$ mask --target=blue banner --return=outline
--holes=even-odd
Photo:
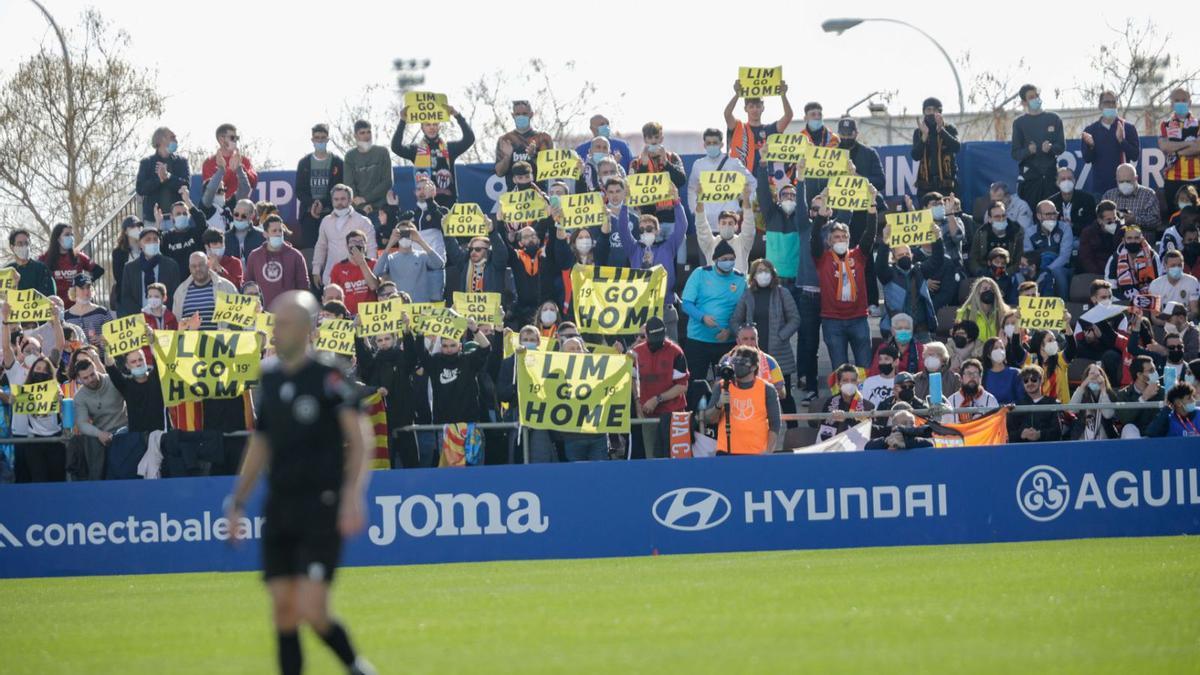
[[[1177,438],[1013,445],[1003,447],[881,452],[391,471],[373,473],[368,498],[369,528],[346,545],[345,566],[770,550],[988,542],[1097,537],[1200,534],[1200,440]],[[254,504],[241,524],[251,538],[236,549],[227,544],[230,527],[219,506],[233,484],[231,478],[195,478],[137,482],[123,481],[4,486],[0,491],[0,577],[157,573],[256,569],[262,522]]]
[[[958,156],[960,182],[962,189],[959,195],[964,208],[969,212],[974,199],[987,193],[990,182],[1001,180],[1008,182],[1011,189],[1016,190],[1017,166],[1010,153],[1010,144],[1003,142],[973,142],[964,144]],[[456,174],[460,200],[477,203],[489,214],[505,187],[504,180],[494,174],[492,164],[458,164]],[[909,146],[885,146],[878,149],[886,177],[885,196],[892,199],[914,194],[918,163],[911,159]],[[258,184],[251,196],[255,201],[267,200],[276,203],[289,226],[298,224],[298,202],[295,198],[295,171],[260,171]],[[1161,188],[1165,157],[1157,147],[1157,138],[1143,138],[1139,174],[1142,183],[1154,188]],[[394,190],[400,199],[402,209],[415,208],[413,169],[410,165],[394,167]],[[1072,140],[1067,142],[1067,150],[1059,158],[1059,164],[1070,167],[1077,173],[1077,183],[1089,187],[1090,165],[1083,164],[1080,140]],[[193,196],[201,194],[202,188],[199,176],[194,175],[191,188]],[[689,173],[692,164],[701,155],[685,155],[682,159]]]

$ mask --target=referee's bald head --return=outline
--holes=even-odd
[[[315,297],[310,292],[293,290],[279,295],[271,304],[271,311],[275,316],[274,336],[276,349],[282,356],[302,353],[306,348],[312,331],[316,326],[320,307]]]

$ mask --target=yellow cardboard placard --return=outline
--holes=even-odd
[[[409,91],[405,93],[404,99],[405,113],[405,120],[406,124],[423,123],[442,123],[450,120],[450,114],[447,105],[446,95],[430,92]]]
[[[849,167],[849,156],[847,150],[811,145],[805,146],[805,178],[827,178],[848,173]]]
[[[42,382],[30,384],[13,385],[13,414],[20,415],[44,416],[54,414],[59,411],[60,391],[57,381],[52,379]]]
[[[263,311],[256,314],[255,330],[265,335],[269,339],[273,337],[273,333],[275,321],[275,317],[272,313]]]
[[[215,307],[212,322],[219,324],[225,324],[244,329],[253,329],[256,325],[259,309],[256,297],[247,295],[217,291]]]
[[[455,237],[487,237],[490,229],[490,223],[478,204],[466,202],[456,202],[442,220],[442,228],[444,236]]]
[[[700,173],[698,198],[698,202],[715,202],[720,203],[739,200],[746,183],[745,175],[737,171],[703,171]]]
[[[666,271],[658,264],[649,270],[583,265],[575,265],[571,274],[573,300],[578,328],[583,333],[606,335],[633,335],[639,333],[643,325],[652,317],[662,317],[667,278]]]
[[[464,337],[468,324],[467,318],[452,309],[441,309],[440,311],[436,311],[423,315],[422,326],[422,331],[425,335],[461,341]]]
[[[571,149],[548,149],[539,151],[536,158],[537,176],[537,181],[542,181],[560,179],[578,179],[581,169],[578,155]]]
[[[531,223],[546,218],[548,213],[546,200],[537,189],[526,189],[503,192],[500,197],[502,219],[507,223]]]
[[[16,269],[9,267],[0,268],[0,299],[4,299],[9,291],[13,291],[17,290],[18,283]]]
[[[633,207],[648,206],[671,199],[671,188],[672,184],[669,173],[664,172],[630,174],[627,178],[627,205]]]
[[[352,321],[340,319],[327,319],[319,325],[317,338],[314,344],[314,348],[319,351],[327,351],[348,356],[354,356],[354,345],[355,329]]]
[[[108,321],[102,327],[102,335],[104,339],[107,353],[115,357],[132,352],[149,345],[149,341],[146,323],[141,313],[136,313],[128,316]]]
[[[782,92],[782,66],[770,67],[772,68],[754,67],[739,67],[738,79],[742,89],[741,96],[745,98],[760,98],[770,96],[780,96]]]
[[[477,323],[487,323],[497,326],[503,324],[502,296],[497,292],[457,292],[452,293],[453,306],[454,310],[465,317],[474,318]]]
[[[828,194],[825,202],[827,207],[835,210],[858,211],[867,211],[873,202],[869,181],[863,176],[838,175],[831,178],[828,183]]]
[[[236,398],[258,381],[260,372],[260,349],[258,333],[238,331],[160,331],[155,332],[151,344],[160,378],[164,402],[168,407],[184,402],[196,402],[211,398]]]
[[[603,194],[598,192],[587,192],[576,194],[569,194],[560,198],[560,205],[562,212],[562,218],[559,224],[565,229],[575,229],[591,227],[601,227],[607,222],[609,215],[607,211]]]
[[[631,359],[624,355],[571,354],[527,349],[517,360],[518,409],[521,425],[534,429],[555,430],[569,429],[584,433],[628,433],[632,414],[632,372]]]
[[[933,218],[931,209],[893,213],[885,213],[885,221],[889,229],[888,245],[893,248],[897,246],[917,246],[934,243],[941,237],[941,233]]]
[[[776,133],[768,136],[764,148],[759,156],[761,160],[789,163],[796,163],[807,158],[806,148],[809,144],[807,137],[802,134],[788,134]]]
[[[398,298],[391,298],[384,301],[358,303],[358,324],[356,332],[358,337],[365,337],[386,334],[401,334],[403,330],[406,305]]]
[[[1020,324],[1021,328],[1029,330],[1063,330],[1065,326],[1064,302],[1061,298],[1053,297],[1041,297],[1019,296],[1019,304]]]
[[[7,323],[18,323],[29,322],[42,323],[50,320],[55,310],[47,298],[34,289],[8,291],[6,300],[10,307],[9,316]]]

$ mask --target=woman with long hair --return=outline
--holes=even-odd
[[[1120,438],[1120,434],[1116,430],[1113,422],[1115,414],[1115,406],[1098,410],[1088,410],[1077,412],[1070,435],[1073,440],[1097,440],[1115,438]],[[1115,395],[1102,364],[1095,362],[1088,365],[1084,378],[1070,399],[1071,404],[1090,403],[1113,404]]]
[[[955,316],[958,321],[973,321],[979,328],[978,340],[986,340],[1002,332],[1003,318],[1010,310],[1002,296],[1000,287],[995,280],[989,277],[978,277],[972,285],[968,297]]]
[[[1074,354],[1074,345],[1072,340],[1068,339],[1066,349],[1061,350],[1056,331],[1034,331],[1030,338],[1027,357],[1024,365],[1039,365],[1043,370],[1042,390],[1044,395],[1054,398],[1060,403],[1067,403],[1070,397],[1068,365]]]
[[[19,339],[18,352],[14,353],[11,326],[8,322],[9,309],[7,304],[0,307],[0,338],[2,353],[2,362],[10,387],[51,381],[55,383],[55,396],[59,395],[54,363],[62,349],[64,340],[58,315],[52,317],[55,344],[45,351],[35,338],[23,337]],[[66,477],[66,446],[60,442],[35,442],[16,445],[14,466],[16,482],[63,482]],[[17,437],[35,437],[40,438],[58,436],[62,430],[57,413],[47,415],[16,414],[12,416],[12,436]],[[11,403],[14,397],[5,393],[6,403]]]
[[[128,216],[123,221],[121,227],[122,232],[111,254],[113,281],[110,291],[110,307],[117,307],[120,290],[122,273],[126,263],[131,259],[136,259],[141,255],[139,239],[143,226],[143,221],[135,216]]]
[[[55,283],[55,292],[63,301],[68,309],[73,302],[69,299],[69,290],[75,275],[85,272],[95,279],[104,274],[104,268],[92,262],[87,255],[76,251],[76,240],[73,227],[69,224],[59,223],[52,230],[47,251],[40,259],[49,269]]]

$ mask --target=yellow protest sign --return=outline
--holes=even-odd
[[[664,172],[630,174],[627,178],[627,206],[636,207],[651,205],[671,199],[671,188],[672,184],[669,174]]]
[[[704,171],[700,172],[698,202],[723,202],[739,200],[746,183],[746,175],[736,171]]]
[[[325,351],[348,356],[354,356],[354,343],[355,331],[353,322],[340,319],[327,319],[319,326],[314,348],[318,351]]]
[[[488,237],[490,226],[488,220],[478,204],[466,202],[456,202],[442,220],[442,228],[444,236],[455,237]]]
[[[805,146],[805,178],[827,178],[848,173],[849,156],[847,150],[810,145]]]
[[[885,213],[885,222],[889,229],[888,243],[889,247],[904,246],[919,246],[936,242],[941,236],[940,230],[934,221],[931,209],[894,213]]]
[[[602,227],[609,217],[606,208],[603,194],[598,192],[587,192],[576,194],[569,194],[561,197],[560,202],[562,217],[560,224],[564,229],[575,229],[591,227]]]
[[[520,336],[518,331],[515,331],[506,333],[503,346],[503,356],[506,358],[512,356],[520,344]],[[551,340],[548,336],[539,336],[539,341],[538,350],[545,351],[549,349]]]
[[[231,331],[160,331],[155,332],[151,344],[160,377],[164,402],[167,406],[213,398],[237,398],[258,381],[260,369],[259,337],[253,332]]]
[[[455,291],[452,296],[454,310],[465,317],[474,318],[477,323],[489,323],[495,326],[503,324],[503,314],[501,294],[497,292],[488,292],[468,293]]]
[[[137,313],[128,316],[108,321],[102,327],[102,335],[105,341],[105,346],[108,354],[115,356],[123,355],[149,345],[147,327],[142,313]]]
[[[746,98],[760,98],[770,96],[779,96],[782,92],[782,66],[772,67],[773,68],[749,67],[739,67],[739,74],[738,78],[741,89],[741,97]]]
[[[42,323],[50,320],[54,313],[54,308],[47,299],[34,289],[8,291],[6,300],[9,306],[9,317],[6,323],[16,323],[29,322]]]
[[[463,340],[468,324],[467,318],[452,309],[442,309],[424,315],[422,322],[422,332],[426,335],[460,341]]]
[[[18,281],[16,277],[16,270],[10,267],[0,268],[0,299],[5,298],[8,292],[17,290]]]
[[[578,328],[583,333],[606,335],[631,335],[639,333],[643,325],[652,317],[662,318],[667,276],[664,269],[657,265],[649,270],[583,265],[575,265],[571,275],[573,299]]]
[[[441,123],[449,121],[450,115],[447,105],[446,95],[429,92],[410,91],[405,93],[404,99],[405,113],[405,122],[409,124],[418,123]]]
[[[1033,330],[1063,330],[1065,326],[1064,302],[1061,298],[1053,297],[1041,297],[1019,296],[1019,305],[1020,325],[1022,329]]]
[[[59,411],[60,392],[57,381],[52,380],[31,384],[13,385],[13,415],[25,415],[42,416],[54,414]]]
[[[536,158],[537,176],[537,181],[560,179],[569,179],[574,180],[578,178],[581,168],[578,155],[571,149],[548,149],[539,151]]]
[[[860,211],[867,211],[873,202],[869,182],[865,177],[845,175],[839,175],[831,178],[828,183],[828,194],[825,202],[828,207],[835,210]]]
[[[365,337],[386,334],[399,334],[403,332],[404,304],[399,298],[392,298],[385,301],[359,303],[357,307],[359,321],[356,332],[358,337]]]
[[[776,133],[768,136],[764,147],[759,156],[761,160],[789,163],[796,163],[807,158],[806,148],[809,144],[807,137],[801,134],[784,134]]]
[[[273,314],[265,311],[257,313],[255,324],[255,330],[263,334],[269,339],[273,337],[275,318]]]
[[[442,310],[445,306],[445,302],[433,302],[429,303],[410,303],[401,305],[403,313],[409,318],[410,324],[410,330],[417,332],[423,332],[424,319],[430,313]]]
[[[247,295],[217,291],[213,318],[213,322],[219,324],[225,324],[244,329],[251,329],[256,326],[258,310],[257,298]]]
[[[500,213],[503,220],[508,223],[531,223],[547,217],[547,201],[537,189],[526,189],[505,192],[500,195],[501,209]]]
[[[519,415],[521,425],[534,429],[555,430],[567,429],[584,433],[628,433],[632,415],[631,406],[632,370],[629,356],[577,354],[531,350],[516,359]]]

